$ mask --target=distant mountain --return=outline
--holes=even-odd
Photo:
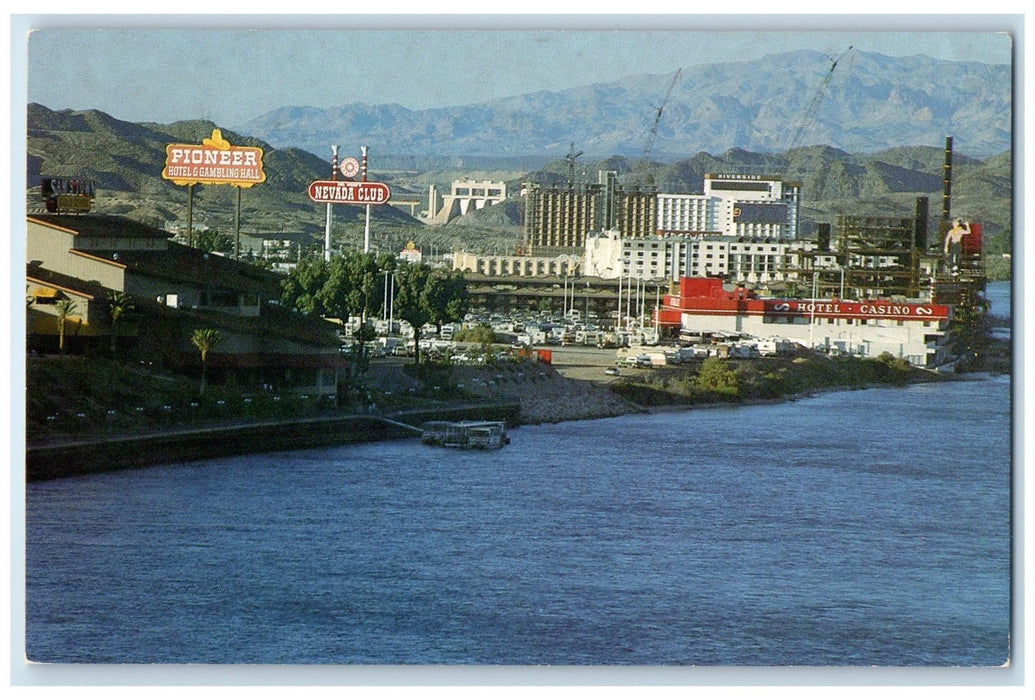
[[[932,145],[900,146],[867,153],[854,153],[828,146],[812,146],[774,154],[736,148],[710,153],[706,151],[653,167],[656,185],[661,192],[701,193],[705,173],[750,171],[802,182],[803,190],[802,234],[810,236],[818,222],[834,223],[841,214],[872,216],[912,216],[917,196],[928,196],[932,220],[940,213],[945,136]],[[185,222],[186,189],[160,178],[167,144],[175,142],[200,143],[216,126],[208,121],[186,121],[168,125],[127,123],[96,111],[53,111],[36,103],[28,107],[27,209],[40,209],[38,187],[41,174],[93,178],[99,186],[94,211],[122,215],[160,227],[167,221]],[[460,176],[505,180],[512,195],[507,202],[458,219],[445,228],[427,227],[401,210],[389,206],[372,208],[382,244],[399,250],[409,239],[432,244],[442,250],[464,247],[469,250],[504,250],[519,240],[515,230],[520,220],[520,188],[522,181],[563,182],[569,177],[568,162],[558,157],[541,170],[469,170],[452,157],[401,159],[404,169],[378,174],[402,199],[422,201],[430,181],[445,186]],[[308,182],[329,176],[329,162],[298,148],[275,148],[264,141],[224,129],[223,134],[233,144],[263,147],[267,182],[242,193],[242,231],[308,232],[321,241],[326,207],[312,203],[306,193]],[[983,223],[987,249],[998,254],[1011,251],[1012,159],[1009,149],[982,159],[954,152],[952,213]],[[233,224],[235,207],[233,187],[197,186],[195,199],[194,220],[227,232]],[[599,170],[616,170],[621,180],[641,176],[639,156],[610,155],[602,158],[579,157],[574,177],[581,181],[595,181]],[[337,206],[334,220],[350,241],[362,241],[364,208]],[[450,164],[446,170],[423,170],[433,162]],[[477,157],[480,166],[493,159]]]
[[[543,91],[457,107],[411,110],[396,104],[352,104],[330,109],[285,105],[235,128],[279,147],[295,147],[322,154],[334,143],[358,152],[360,144],[370,147],[373,156],[563,156],[571,147],[597,157],[616,155],[641,158],[660,106],[664,108],[649,154],[662,160],[680,159],[701,151],[716,153],[735,148],[764,153],[787,150],[831,67],[831,59],[816,51],[801,50],[750,61],[695,66],[683,70],[667,103],[661,104],[674,75],[641,75],[557,92]],[[802,145],[822,144],[856,153],[869,153],[899,146],[940,145],[947,134],[955,136],[959,152],[981,157],[1010,149],[1012,109],[1010,66],[936,60],[922,55],[894,59],[877,53],[853,51],[840,61],[827,84],[813,122],[803,136]]]
[[[941,146],[896,147],[872,153],[852,153],[826,146],[812,146],[781,153],[757,153],[734,148],[715,155],[703,151],[670,164],[654,164],[655,185],[660,192],[698,194],[703,192],[705,173],[751,173],[772,175],[802,183],[803,216],[802,235],[811,236],[819,222],[834,223],[840,215],[912,217],[917,197],[927,196],[932,221],[940,215],[943,184],[944,140]],[[1012,186],[1012,161],[1010,151],[980,160],[954,152],[951,209],[955,214],[983,223],[986,240],[995,241],[998,253],[1010,250]],[[616,170],[620,179],[635,184],[640,176],[637,159],[613,156],[605,159],[578,161],[575,178],[580,181],[595,181],[599,170]],[[563,184],[568,178],[567,162],[559,160],[541,170],[529,173],[525,179],[546,184]],[[507,183],[512,190],[519,183]]]

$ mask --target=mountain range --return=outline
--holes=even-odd
[[[854,51],[831,72],[828,56],[806,50],[749,62],[696,67],[674,76],[643,76],[559,92],[542,92],[449,109],[410,111],[396,105],[353,105],[334,110],[284,107],[234,129],[199,119],[168,124],[124,122],[100,111],[54,110],[30,103],[27,115],[27,210],[40,210],[40,176],[87,177],[97,182],[96,211],[126,216],[158,226],[185,220],[186,189],[160,178],[168,143],[199,143],[218,126],[231,144],[263,148],[266,182],[243,192],[242,231],[307,233],[321,240],[326,208],[307,199],[308,183],[329,176],[329,144],[363,144],[373,148],[373,178],[391,184],[393,200],[410,200],[425,208],[429,184],[447,192],[454,178],[506,180],[512,200],[466,216],[444,227],[427,227],[400,206],[373,207],[380,242],[397,248],[410,240],[447,249],[504,251],[514,246],[520,213],[518,193],[522,182],[596,181],[598,170],[615,170],[625,182],[643,176],[645,163],[661,192],[701,193],[705,172],[761,172],[799,181],[803,184],[802,232],[808,236],[819,222],[836,222],[838,215],[912,216],[917,196],[929,197],[932,218],[939,214],[946,135],[955,139],[952,214],[983,222],[987,250],[1002,254],[1011,251],[1013,181],[1009,68],[984,64],[937,61],[923,56],[901,59]],[[234,187],[200,186],[195,188],[194,221],[228,232],[234,224]],[[335,236],[362,241],[363,207],[335,206]],[[819,105],[803,142],[823,144],[787,149],[811,104]],[[670,85],[671,98],[659,105]],[[572,148],[583,153],[567,160]]]
[[[1011,70],[1009,66],[938,60],[922,55],[894,58],[871,52],[849,50],[837,60],[815,50],[799,50],[748,61],[698,65],[663,75],[632,75],[615,81],[556,91],[541,91],[462,106],[414,110],[395,104],[348,104],[334,109],[287,105],[233,127],[279,148],[295,147],[314,153],[329,152],[331,144],[366,145],[373,155],[563,157],[572,147],[590,156],[654,157],[664,161],[680,160],[700,151],[716,153],[735,148],[764,153],[782,152],[793,145],[822,144],[855,153],[869,153],[900,146],[939,145],[947,135],[953,135],[961,152],[980,157],[1000,153],[1010,148],[1012,112]],[[800,144],[793,143],[805,124]],[[562,69],[557,66],[542,66],[542,70]]]

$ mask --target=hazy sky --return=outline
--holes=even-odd
[[[936,58],[1006,64],[1011,61],[1011,38],[995,30],[1012,27],[992,18],[965,21],[942,16],[890,19],[886,16],[636,16],[529,16],[462,18],[430,15],[402,17],[284,16],[20,16],[12,17],[12,37],[25,36],[27,99],[54,109],[98,109],[123,120],[165,122],[204,117],[229,128],[280,106],[334,107],[353,102],[394,103],[413,109],[463,104],[539,90],[558,90],[639,73],[670,74],[697,64],[754,59],[765,54],[803,48],[815,49],[834,56],[852,45],[858,50],[895,56],[925,54]],[[17,70],[18,42],[12,41],[12,64]]]

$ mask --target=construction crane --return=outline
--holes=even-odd
[[[575,161],[579,156],[583,155],[583,151],[574,152],[574,144],[572,141],[569,153],[564,156],[568,164],[569,175],[568,182],[569,187],[573,187],[574,181]]]
[[[847,50],[834,59],[832,61],[830,68],[825,76],[823,81],[812,97],[803,116],[801,123],[791,144],[788,150],[792,150],[800,147],[802,141],[812,124],[825,95],[826,88],[829,83],[838,64],[847,54],[852,51],[853,46],[849,46]]]
[[[641,161],[641,169],[645,174],[645,184],[650,188],[654,183],[653,170],[650,164],[650,157],[658,131],[663,112],[669,100],[676,83],[681,75],[681,68],[676,72],[668,86],[667,91],[662,102],[658,107],[651,127],[644,145]]]

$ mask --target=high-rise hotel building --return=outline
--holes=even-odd
[[[537,183],[527,183],[524,190],[525,204],[523,228],[524,254],[545,256],[582,252],[589,233],[615,229],[627,237],[640,238],[657,233],[657,193],[650,190],[626,189],[617,183],[616,173],[612,171],[600,171],[597,183],[569,183],[565,185],[544,185]]]
[[[699,195],[677,194],[658,194],[658,231],[668,233],[719,233],[727,236],[797,240],[799,231],[801,185],[764,175],[724,174],[708,174],[704,178],[704,193]]]
[[[525,184],[525,214],[523,228],[524,253],[538,255],[577,253],[583,249],[590,234],[616,230],[625,238],[634,239],[661,234],[716,234],[736,237],[793,240],[798,239],[801,185],[765,175],[705,174],[703,194],[676,194],[658,193],[649,189],[626,188],[617,183],[617,174],[612,171],[600,171],[597,183],[568,183],[564,185],[546,185],[531,183]]]

